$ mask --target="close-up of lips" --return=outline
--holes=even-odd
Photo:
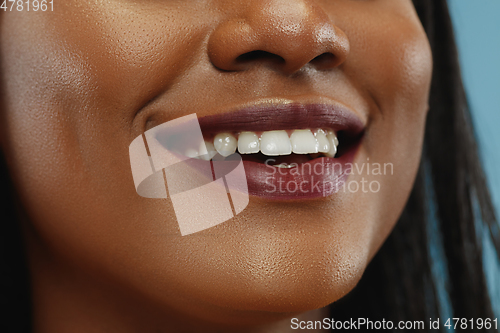
[[[352,161],[362,136],[364,124],[352,111],[338,105],[330,104],[300,104],[296,102],[277,100],[229,113],[204,117],[199,120],[201,129],[210,144],[212,137],[220,138],[221,142],[229,142],[219,149],[218,153],[226,154],[233,153],[237,150],[244,162],[250,194],[263,197],[288,199],[309,198],[319,196],[327,196],[340,187],[339,183],[345,175],[346,164]],[[297,186],[279,191],[272,191],[280,184],[306,184],[302,191]],[[314,166],[318,163],[322,164],[322,168],[316,168],[317,172],[315,181]],[[332,163],[338,163],[339,167],[335,171]],[[313,182],[319,183],[315,188],[311,189]],[[325,188],[325,184],[330,184],[330,188]],[[213,144],[216,150],[217,139]],[[343,140],[341,146],[338,136]]]
[[[447,0],[263,0],[253,1],[73,0],[10,0],[0,7],[1,129],[3,210],[0,237],[2,305],[0,332],[233,332],[262,333],[352,331],[499,332],[500,231],[496,216],[496,188],[483,165],[483,142],[492,142],[483,126],[495,123],[493,115],[481,124],[468,84],[463,85],[455,35],[454,9]]]

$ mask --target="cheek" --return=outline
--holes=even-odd
[[[195,56],[197,30],[191,29],[183,15],[157,18],[153,14],[137,16],[123,8],[119,11],[109,6],[107,12],[90,7],[76,11],[71,6],[79,7],[76,2],[68,1],[59,5],[59,10],[45,15],[41,13],[3,17],[1,47],[4,92],[8,98],[3,101],[6,112],[2,113],[2,134],[4,138],[4,149],[23,204],[40,237],[57,253],[67,257],[69,261],[91,266],[98,257],[102,266],[126,277],[128,271],[117,264],[117,256],[133,262],[139,267],[145,263],[133,253],[147,253],[156,251],[147,235],[178,235],[176,223],[144,224],[158,215],[168,218],[174,216],[170,205],[160,200],[138,200],[133,185],[128,157],[128,144],[143,130],[133,121],[138,108],[152,95],[169,86],[191,61],[183,53]],[[177,28],[176,33],[172,33],[166,22]],[[161,29],[155,28],[155,24],[163,25]]]
[[[144,130],[134,118],[137,112],[151,97],[168,88],[195,57],[199,33],[204,29],[200,19],[195,30],[192,24],[199,18],[188,11],[164,10],[160,13],[141,5],[140,10],[132,5],[79,4],[79,1],[67,1],[58,5],[57,11],[49,13],[26,13],[3,16],[1,55],[5,96],[4,107],[2,136],[8,138],[5,149],[11,152],[11,159],[19,179],[30,194],[39,193],[34,188],[42,188],[55,197],[69,184],[87,184],[92,178],[91,192],[120,188],[120,184],[129,183],[128,144]]]
[[[432,71],[432,57],[430,47],[426,35],[416,17],[412,20],[407,17],[396,18],[385,18],[385,22],[377,22],[375,32],[362,34],[362,38],[354,40],[352,62],[348,66],[347,73],[355,78],[361,78],[359,84],[368,94],[368,98],[372,103],[371,121],[384,120],[385,125],[399,128],[398,132],[403,138],[409,134],[415,134],[417,141],[422,138],[423,123],[425,119],[428,103],[428,96]]]
[[[365,134],[362,150],[358,162],[373,166],[378,164],[383,167],[387,164],[389,168],[380,175],[372,174],[367,176],[380,183],[380,192],[367,194],[361,204],[367,213],[365,216],[374,222],[370,237],[372,245],[371,256],[375,253],[398,219],[411,190],[419,164],[424,134],[425,119],[428,107],[428,97],[432,72],[432,57],[427,38],[416,17],[397,18],[399,17],[379,17],[373,26],[365,26],[362,33],[350,33],[357,38],[351,38],[351,57],[345,65],[346,76],[350,77],[368,102],[370,112],[368,129]],[[360,206],[359,201],[352,206]]]
[[[395,174],[392,180],[393,188],[409,188],[412,184],[420,160],[428,103],[430,84],[432,73],[432,58],[430,48],[424,32],[418,29],[419,25],[403,26],[387,31],[385,38],[373,41],[364,56],[368,60],[365,69],[368,74],[365,83],[371,98],[373,110],[370,121],[371,125],[367,134],[367,143],[365,147],[374,159],[381,159],[394,164]]]
[[[48,26],[53,44],[48,47],[59,48],[72,55],[73,62],[80,62],[85,69],[95,95],[93,99],[100,104],[100,108],[107,106],[112,113],[133,117],[137,111],[153,98],[166,91],[177,81],[200,56],[200,45],[206,35],[211,16],[209,11],[202,13],[186,6],[180,8],[166,4],[160,6],[156,3],[111,3],[104,5],[96,3],[86,3],[76,12],[79,0],[61,4],[56,18],[52,17],[43,23]]]

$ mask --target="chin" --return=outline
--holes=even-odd
[[[204,294],[205,301],[217,307],[240,313],[242,321],[252,317],[256,313],[268,313],[269,317],[286,318],[292,315],[324,307],[340,299],[351,291],[357,284],[361,278],[367,264],[367,256],[363,255],[332,253],[326,254],[323,249],[324,256],[313,260],[299,256],[284,254],[280,261],[263,262],[257,267],[249,262],[242,276],[237,277],[229,276],[221,280],[220,284],[205,277],[213,289],[206,288],[203,292],[195,291],[197,295]]]

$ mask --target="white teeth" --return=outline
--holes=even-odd
[[[304,130],[296,130],[291,134],[290,139],[291,144],[293,153],[300,154],[318,153],[318,143],[316,139],[309,128]]]
[[[328,131],[328,135],[329,134],[333,135],[334,139],[334,142],[337,147],[339,144],[338,138],[337,137],[334,131]]]
[[[198,158],[198,152],[194,149],[187,149],[185,152],[185,156],[192,158]]]
[[[201,142],[199,150],[200,154],[200,159],[208,161],[212,158],[217,154],[217,152],[214,146],[211,142],[206,141],[202,141],[204,142]]]
[[[334,157],[337,152],[338,139],[333,131],[329,131],[327,135],[327,138],[330,144],[330,150],[326,153],[324,154],[328,157]]]
[[[214,141],[214,146],[217,152],[221,155],[225,157],[226,157],[234,153],[235,153],[237,146],[237,141],[235,137],[231,134],[229,133],[220,133],[215,136]]]
[[[286,155],[291,154],[292,148],[287,132],[283,130],[278,131],[267,131],[262,133],[261,138],[260,146],[261,152],[265,155],[271,156]]]
[[[238,141],[238,150],[240,154],[245,154],[258,153],[260,149],[260,145],[259,138],[256,133],[252,132],[243,132],[239,134]]]
[[[299,154],[310,154],[314,158],[318,157],[320,152],[329,157],[334,157],[337,152],[338,140],[334,131],[328,131],[321,129],[312,130],[308,129],[293,130],[291,137],[288,137],[287,131],[281,130],[268,131],[262,132],[260,137],[254,132],[245,131],[240,133],[237,140],[231,133],[226,132],[217,134],[213,140],[214,144],[210,142],[202,142],[199,149],[199,154],[201,159],[209,160],[218,153],[225,157],[235,153],[237,148],[240,154],[253,154],[261,152],[265,155],[270,156],[288,155],[292,153]],[[185,153],[189,156],[196,154],[194,150]]]
[[[330,144],[328,139],[325,133],[322,129],[317,129],[314,133],[315,136],[318,143],[318,152],[322,153],[326,153],[329,152],[330,148]]]

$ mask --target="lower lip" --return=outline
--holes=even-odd
[[[277,200],[294,200],[318,198],[329,196],[341,190],[345,183],[350,172],[351,164],[354,159],[359,145],[356,145],[337,158],[331,158],[325,157],[317,158],[290,168],[282,168],[273,166],[268,164],[251,161],[243,161],[244,164],[248,187],[248,194],[266,199]]]

